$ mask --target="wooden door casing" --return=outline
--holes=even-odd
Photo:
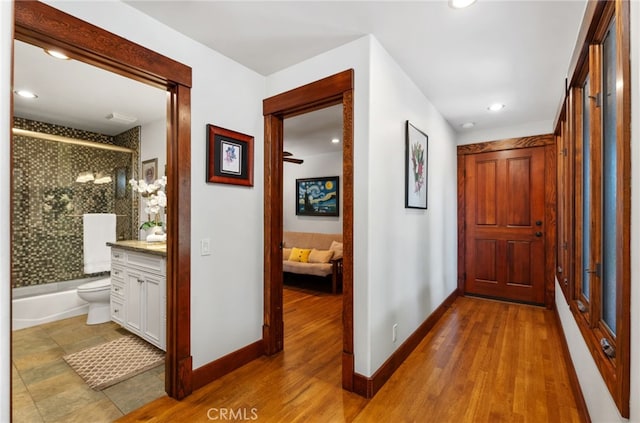
[[[466,231],[465,248],[465,261],[466,265],[464,287],[466,293],[539,304],[545,303],[545,151],[543,146],[520,149],[475,154],[465,156],[465,225]]]

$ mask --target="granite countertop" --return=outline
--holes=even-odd
[[[143,252],[147,253],[161,256],[166,257],[166,242],[151,242],[136,240],[123,240],[121,241],[111,242],[107,242],[107,246],[120,248],[132,251]]]

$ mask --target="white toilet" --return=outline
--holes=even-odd
[[[111,281],[109,277],[97,280],[81,285],[77,288],[77,293],[80,298],[89,303],[89,309],[86,323],[89,325],[104,323],[110,321],[110,299]]]
[[[83,215],[83,251],[84,273],[89,275],[111,270],[111,249],[107,244],[115,242],[116,226],[116,215],[112,213],[89,213]],[[80,298],[89,303],[89,309],[86,323],[90,325],[110,322],[110,299],[111,281],[109,276],[79,286],[76,293]]]

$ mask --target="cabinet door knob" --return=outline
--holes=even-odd
[[[143,283],[144,281],[144,279],[137,279],[138,284],[139,283]]]

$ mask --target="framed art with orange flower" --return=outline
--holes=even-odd
[[[206,166],[207,170],[206,182],[211,183],[219,183],[249,186],[253,186],[253,167],[254,137],[231,130],[208,124],[207,127],[207,162]]]
[[[405,169],[405,208],[427,209],[428,166],[428,136],[408,121],[407,120],[406,125]]]
[[[331,176],[329,177],[324,177],[296,179],[296,190],[297,194],[296,209],[296,215],[303,216],[339,216],[340,207],[339,190],[339,176]]]

